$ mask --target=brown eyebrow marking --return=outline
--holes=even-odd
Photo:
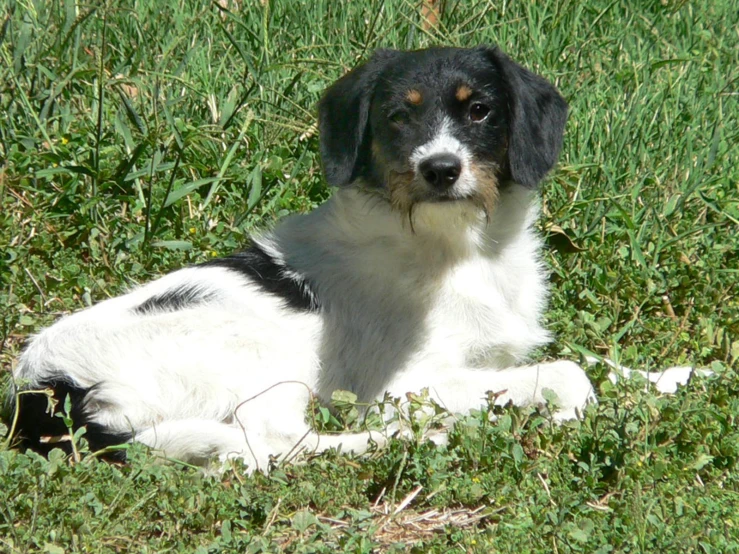
[[[423,97],[420,91],[413,89],[409,89],[406,94],[406,100],[410,103],[417,106],[423,104]]]
[[[473,92],[471,88],[465,84],[461,84],[463,85],[459,85],[456,91],[455,96],[458,101],[463,102],[469,99]]]

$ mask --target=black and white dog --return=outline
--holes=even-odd
[[[377,433],[319,436],[304,422],[311,393],[326,401],[336,389],[353,391],[363,403],[428,388],[431,397],[454,414],[482,406],[489,391],[497,394],[497,402],[523,405],[543,402],[542,390],[550,389],[559,397],[558,419],[573,418],[595,395],[581,367],[570,361],[524,365],[530,352],[551,338],[539,323],[547,298],[546,272],[537,255],[541,243],[532,228],[538,216],[536,186],[555,164],[562,142],[568,106],[552,84],[514,63],[497,48],[438,48],[409,52],[382,50],[329,88],[319,105],[320,144],[326,178],[337,190],[332,199],[313,212],[288,218],[273,230],[253,237],[252,245],[241,253],[175,272],[131,292],[60,320],[30,341],[14,372],[19,389],[53,389],[57,399],[72,398],[74,425],[88,425],[87,436],[93,449],[133,439],[177,458],[200,462],[212,457],[242,457],[250,469],[267,469],[270,455],[287,455],[299,444],[315,451],[338,446],[357,453],[367,449],[368,440],[383,441]],[[42,449],[66,432],[61,419],[46,413],[46,395],[21,394],[19,428],[24,444]],[[686,379],[690,370],[682,367],[668,377],[668,390]]]

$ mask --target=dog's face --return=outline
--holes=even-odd
[[[555,163],[561,145],[568,105],[548,82],[517,65],[496,49],[434,48],[409,52],[383,50],[376,52],[369,61],[343,77],[326,92],[319,106],[321,149],[327,181],[334,186],[357,184],[380,191],[399,210],[410,212],[415,204],[468,200],[478,204],[487,214],[493,208],[500,184],[510,181],[534,187]]]

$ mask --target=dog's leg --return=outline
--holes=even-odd
[[[258,455],[262,452],[253,452],[248,449],[242,430],[232,425],[212,420],[196,419],[182,419],[165,421],[136,433],[133,440],[149,447],[167,457],[198,465],[205,465],[214,458],[227,459],[233,457],[242,458],[250,471],[267,465],[268,457]]]
[[[568,361],[553,362],[496,370],[461,368],[430,372],[421,368],[408,371],[395,380],[388,389],[391,395],[402,397],[408,392],[419,393],[420,389],[428,387],[429,393],[433,399],[452,413],[465,413],[472,409],[480,408],[485,402],[488,391],[496,395],[496,404],[502,405],[509,402],[521,406],[546,403],[544,391],[548,389],[556,395],[558,408],[553,417],[560,421],[576,418],[588,403],[595,401],[594,389],[586,374],[579,365]]]
[[[319,453],[331,449],[337,449],[359,455],[365,453],[373,442],[382,447],[386,441],[385,436],[377,432],[334,435],[320,435],[301,422],[288,432],[280,432],[268,426],[258,430],[252,422],[248,430],[238,425],[209,420],[195,419],[182,419],[163,422],[137,433],[133,440],[146,445],[168,457],[203,466],[217,457],[222,463],[229,459],[242,459],[250,472],[256,470],[268,471],[271,456],[280,461],[289,462],[299,459],[301,455]]]
[[[484,405],[488,391],[496,395],[496,404],[501,405],[511,402],[519,406],[546,403],[544,391],[548,389],[557,396],[557,410],[553,415],[556,420],[563,421],[576,418],[589,403],[597,401],[593,387],[585,372],[578,364],[568,361],[553,362],[496,370],[490,370],[463,368],[428,371],[423,367],[410,370],[399,376],[388,388],[390,395],[403,398],[407,392],[419,393],[421,388],[428,388],[431,398],[452,413],[464,413]],[[614,383],[635,373],[639,373],[655,385],[658,391],[673,394],[679,385],[684,385],[692,375],[709,376],[713,373],[709,370],[695,370],[689,367],[675,367],[659,372],[647,372],[620,367],[610,360],[604,361],[615,370],[608,376]],[[595,363],[594,359],[587,362]]]

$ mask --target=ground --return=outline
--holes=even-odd
[[[503,409],[491,425],[486,409],[459,423],[446,449],[418,441],[397,442],[370,458],[354,459],[334,453],[262,476],[245,477],[237,466],[218,472],[156,462],[143,448],[131,448],[126,466],[99,462],[79,437],[79,455],[68,459],[56,450],[48,460],[0,445],[0,551],[15,552],[544,552],[739,552],[739,381],[739,74],[737,66],[739,12],[729,0],[696,3],[652,0],[505,2],[443,2],[436,26],[424,22],[417,2],[352,1],[95,2],[11,0],[0,12],[0,393],[8,388],[9,373],[26,337],[61,316],[184,264],[231,252],[244,242],[249,232],[287,213],[311,209],[330,194],[320,176],[314,106],[322,90],[376,47],[498,44],[514,58],[555,82],[572,107],[560,164],[542,187],[543,215],[540,222],[553,289],[547,321],[557,340],[537,357],[577,359],[591,352],[649,369],[690,363],[715,370],[714,379],[697,381],[670,398],[644,392],[638,383],[614,389],[599,366],[589,369],[602,401],[579,421],[557,427],[535,410]],[[317,408],[317,424],[329,432],[353,424],[350,409],[339,419]]]

